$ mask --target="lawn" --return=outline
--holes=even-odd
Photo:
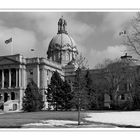
[[[21,112],[17,113],[10,113],[0,114],[0,128],[69,128],[78,128],[76,127],[85,128],[98,128],[127,127],[140,127],[140,111],[130,111],[126,112],[120,111],[93,111],[81,112],[81,124],[83,125],[78,126],[77,124],[78,112],[74,111],[67,112],[61,111],[43,111],[41,112],[35,112],[25,113]]]
[[[51,112],[47,111],[44,111],[40,112],[36,112],[22,113],[24,112],[16,113],[12,113],[0,114],[0,128],[21,128],[22,126],[22,125],[30,123],[37,123],[41,120],[66,120],[77,121],[77,117],[78,115],[76,111],[70,112],[57,112],[49,111]],[[84,113],[81,113],[81,118],[85,117],[84,116]]]

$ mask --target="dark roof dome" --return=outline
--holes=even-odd
[[[66,28],[67,24],[66,20],[63,19],[63,17],[61,17],[58,22],[58,31],[57,35],[54,36],[50,42],[49,45],[47,53],[48,57],[49,57],[50,52],[52,52],[52,51],[57,49],[58,50],[69,50],[75,52],[79,53],[78,52],[78,51],[76,47],[76,44],[72,37],[68,34]]]

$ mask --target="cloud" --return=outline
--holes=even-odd
[[[58,25],[57,24],[60,17],[63,16],[65,20],[66,20],[68,25],[67,24],[67,29],[69,33],[74,35],[75,36],[79,36],[79,38],[83,37],[82,38],[81,40],[89,35],[94,32],[95,28],[96,27],[92,27],[87,24],[83,22],[78,21],[76,18],[77,13],[65,12],[36,12],[33,12],[29,13],[22,13],[23,16],[29,21],[33,23],[32,25],[36,27],[35,29],[40,33],[41,33],[45,36],[51,36],[56,34],[58,29]]]
[[[89,60],[88,62],[91,68],[92,68],[96,65],[103,62],[105,59],[109,59],[114,60],[112,59],[120,58],[120,56],[124,55],[124,53],[126,50],[127,49],[126,46],[120,45],[122,46],[109,46],[104,50],[99,51],[94,49],[91,49],[87,56],[88,56],[88,60]]]
[[[79,44],[85,42],[85,41],[87,38],[95,33],[96,26],[92,26],[92,27],[85,23],[79,22],[75,20],[71,20],[69,23],[68,27],[70,35],[71,33],[72,35],[72,36]]]
[[[44,36],[46,37],[54,35],[57,31],[57,24],[58,20],[61,16],[61,13],[55,13],[51,12],[53,13],[45,12],[35,12],[31,13],[23,13],[24,17],[25,17],[29,20],[27,21],[33,22],[33,26],[37,27],[34,29],[39,32],[37,33],[41,33]]]
[[[11,50],[12,48],[10,47],[14,47],[13,48],[14,55],[15,54],[19,53],[25,56],[26,57],[32,56],[31,53],[30,49],[33,48],[35,48],[36,44],[36,37],[34,33],[35,32],[25,30],[18,28],[9,28],[5,26],[0,26],[0,45],[1,43],[0,49],[1,47],[0,55],[9,55],[11,54]],[[8,39],[11,38],[12,36],[12,42],[8,44],[3,43]]]
[[[103,21],[102,28],[103,31],[112,30],[116,32],[117,31],[122,29],[127,23],[128,22],[137,14],[134,12],[111,12],[106,14],[105,13]]]
[[[85,46],[83,46],[83,41],[85,44],[85,40],[90,36],[95,33],[96,26],[92,26],[92,27],[87,24],[83,22],[77,21],[77,19],[75,17],[76,13],[65,13],[57,12],[59,13],[54,12],[50,13],[46,12],[39,12],[37,13],[23,13],[24,18],[28,19],[27,20],[32,22],[34,24],[31,26],[35,26],[35,32],[37,32],[37,34],[40,34],[42,43],[42,45],[41,47],[44,51],[40,50],[39,52],[43,52],[38,55],[43,54],[43,58],[46,54],[46,52],[48,48],[49,43],[53,37],[57,34],[58,26],[57,24],[60,17],[63,15],[64,19],[66,19],[67,23],[67,30],[69,34],[75,41],[77,45],[77,48],[81,49],[79,50],[81,51],[85,50]],[[45,54],[44,52],[45,51]]]
[[[126,47],[118,46],[110,46],[103,50],[99,51],[95,48],[94,50],[92,46],[84,46],[84,44],[88,39],[89,37],[94,35],[95,34],[96,26],[91,26],[83,22],[75,20],[75,13],[71,14],[71,16],[67,13],[24,13],[24,16],[29,20],[33,21],[34,26],[36,26],[36,31],[44,36],[44,38],[42,41],[42,51],[41,49],[37,52],[40,52],[40,57],[42,54],[44,58],[45,57],[47,49],[48,49],[49,42],[51,41],[52,37],[56,35],[57,31],[57,23],[62,14],[63,15],[67,22],[67,28],[69,35],[71,35],[75,41],[77,45],[79,52],[86,56],[89,62],[89,66],[90,64],[92,68],[93,67],[97,64],[102,62],[103,60],[107,58],[114,59],[124,54],[123,52],[125,48]],[[120,18],[120,13],[109,13],[105,15],[106,19],[104,19],[105,27],[109,27],[113,30],[120,27],[128,18],[129,20],[130,15],[124,13],[122,17],[122,14]],[[115,19],[116,21],[113,20]],[[123,21],[120,20],[122,20],[123,18]]]
[[[0,39],[1,47],[0,55],[5,55],[10,54],[10,46],[5,47],[4,41],[12,36],[13,40],[14,52],[24,54],[25,57],[30,57],[35,56],[46,57],[46,52],[48,48],[49,43],[53,37],[57,34],[57,23],[59,19],[62,15],[67,22],[67,29],[69,34],[75,41],[77,45],[78,50],[87,58],[91,67],[95,66],[98,63],[102,62],[105,58],[109,58],[120,57],[121,53],[120,52],[120,46],[116,46],[112,43],[111,38],[107,38],[110,32],[106,33],[105,37],[101,34],[100,30],[116,32],[135,13],[104,13],[100,20],[95,17],[96,23],[93,22],[93,19],[87,23],[86,20],[78,20],[78,16],[77,12],[24,12],[22,13],[11,13],[9,14],[5,13],[5,15],[1,14],[0,27]],[[100,24],[96,24],[99,22],[102,22],[103,19],[102,27],[100,29]],[[30,52],[31,47],[37,51],[33,52]],[[112,45],[109,47],[105,48],[105,46],[109,46],[110,42]],[[98,37],[95,40],[94,37],[96,36]],[[106,40],[107,44],[103,44]],[[94,50],[92,45],[95,45]],[[101,50],[99,52],[99,46]],[[89,24],[89,22],[92,23],[93,24]]]

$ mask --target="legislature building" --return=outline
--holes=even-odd
[[[4,109],[4,111],[20,111],[22,108],[22,100],[28,83],[33,80],[37,85],[40,90],[42,95],[43,95],[43,99],[45,103],[45,108],[43,109],[48,109],[48,105],[46,96],[48,84],[50,83],[51,77],[54,71],[58,71],[62,78],[62,79],[66,79],[71,86],[72,87],[74,81],[75,73],[77,66],[75,62],[75,60],[78,54],[78,52],[75,41],[73,39],[69,34],[67,31],[67,24],[66,20],[62,18],[59,19],[58,24],[58,30],[57,34],[53,37],[49,44],[48,49],[46,53],[46,58],[42,58],[37,57],[31,58],[26,58],[23,56],[19,54],[4,56],[0,56],[0,109]],[[94,82],[98,82],[103,81],[103,78],[98,69],[90,69],[90,76],[93,80]],[[110,108],[110,107],[112,100],[110,95],[105,93],[103,95],[103,102],[102,102],[104,107]],[[128,93],[131,91],[127,88],[124,92],[127,94],[119,95],[118,99],[118,103],[123,103],[129,99]],[[124,55],[126,56],[121,57],[121,61],[126,61],[126,62],[132,59],[130,56]],[[127,80],[126,87],[128,87],[132,84]],[[140,67],[137,64],[138,68]],[[117,86],[120,88],[120,85]]]
[[[45,94],[47,89],[48,84],[50,83],[51,77],[54,71],[58,71],[63,79],[67,77],[69,77],[73,76],[75,70],[75,66],[72,62],[76,57],[78,55],[78,51],[76,47],[76,44],[72,37],[68,34],[66,27],[67,27],[67,21],[62,18],[59,19],[58,24],[58,30],[57,35],[53,37],[49,44],[47,52],[46,58],[40,58],[36,57],[32,58],[26,58],[23,56],[19,54],[4,56],[0,56],[0,106],[4,106],[4,111],[20,111],[22,108],[22,101],[27,84],[32,80],[36,83],[39,89],[40,89],[43,96],[43,100],[45,101],[45,106],[47,109],[47,103]],[[69,83],[73,82],[69,80]]]

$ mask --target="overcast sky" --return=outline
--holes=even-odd
[[[96,64],[101,63],[105,59],[109,58],[114,59],[119,57],[125,53],[126,47],[121,45],[121,41],[119,33],[125,26],[137,13],[131,12],[73,12],[16,12],[0,12],[0,55],[9,55],[11,52],[11,46],[13,46],[13,50],[14,54],[20,53],[25,57],[35,57],[37,56],[42,57],[46,57],[46,52],[48,48],[49,43],[53,36],[57,35],[57,23],[59,19],[62,15],[67,22],[67,29],[69,34],[75,41],[80,52],[87,58],[90,68],[93,68]],[[12,36],[13,42],[7,45],[3,42]],[[36,51],[32,52],[29,50],[33,49]]]

